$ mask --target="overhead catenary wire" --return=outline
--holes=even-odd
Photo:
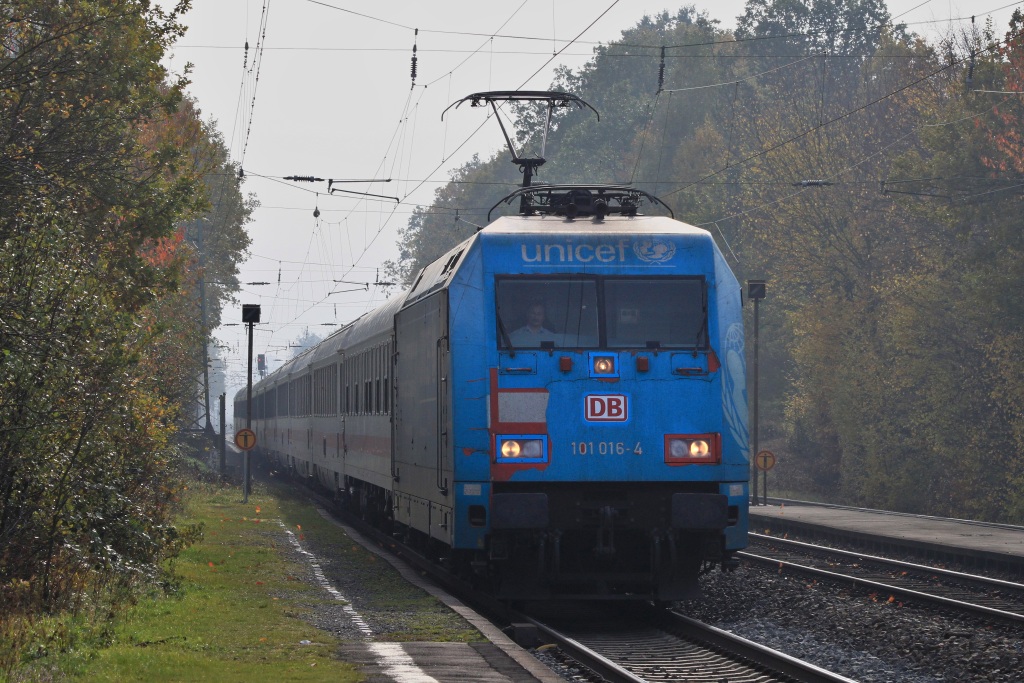
[[[833,180],[885,153],[890,149],[898,145],[924,128],[954,125],[976,118],[995,109],[1010,98],[1004,98],[1004,100],[984,110],[954,120],[935,123],[922,124],[907,132],[902,136],[881,148],[832,174],[828,179]],[[798,190],[761,205],[725,216],[719,217],[714,220],[699,224],[698,227],[713,225],[717,227],[717,222],[733,219],[748,215],[785,201],[806,192],[809,188],[803,187]],[[909,178],[884,181],[888,184],[937,180],[942,178]],[[992,181],[1009,180],[967,176],[959,179]],[[877,184],[878,180],[866,180],[859,183],[843,183],[846,184]]]
[[[247,76],[252,75],[251,88],[251,96],[246,97],[249,101],[248,114],[245,121],[245,134],[240,153],[237,157],[239,166],[243,165],[252,128],[253,117],[255,111],[256,97],[265,45],[266,33],[269,17],[270,0],[264,0],[258,32],[258,38],[251,67],[243,69],[243,83],[242,87],[243,93],[248,82]]]
[[[781,148],[807,136],[821,129],[851,116],[890,98],[964,62],[962,58],[950,64],[943,65],[912,81],[892,91],[846,111],[823,122],[810,127],[766,148],[751,154],[738,161],[737,164],[744,164],[755,159],[765,156]],[[722,168],[702,176],[699,181],[689,182],[665,195],[670,196],[687,189],[700,182],[716,176],[724,172],[727,168]],[[989,47],[986,51],[995,50],[999,43]]]
[[[362,254],[366,253],[370,247],[378,238],[395,214],[395,207],[381,222],[379,227],[370,238],[364,240],[364,246]],[[562,51],[569,48],[579,37],[583,35],[614,7],[621,0],[614,0],[600,15],[589,24],[571,41],[564,46]],[[561,51],[553,55],[523,81],[523,85],[519,85],[520,89],[556,58]],[[453,154],[466,145],[486,124],[486,120],[476,127],[453,152]],[[442,162],[429,173],[428,178],[438,171],[445,162]],[[412,190],[407,192],[406,196],[419,189],[423,183],[418,183]],[[292,319],[298,318],[302,313]],[[314,4],[326,4],[317,2]]]
[[[430,176],[434,174],[428,174],[428,177],[419,181],[413,181],[417,183],[417,188],[428,182],[442,182],[440,183],[448,182],[452,181],[443,181],[433,180]],[[405,190],[404,196],[408,197],[416,188],[409,189],[408,186]],[[405,134],[400,134],[399,136],[398,143],[401,144],[407,139],[401,136]],[[404,125],[408,125],[409,121],[408,122],[409,117],[407,114],[404,118]],[[396,211],[392,211],[388,218],[389,218],[397,213]],[[714,182],[713,178],[704,182]],[[491,38],[489,36],[486,42],[490,42]],[[447,158],[451,157],[448,155],[443,155]],[[733,83],[735,82],[730,82],[725,85],[728,85],[729,83]],[[459,149],[463,146],[460,144]],[[698,56],[695,58],[703,58]],[[449,83],[451,80],[449,75],[449,77]],[[406,149],[410,149],[407,146]],[[410,153],[410,159],[411,157],[411,151]],[[414,107],[417,105],[413,105]],[[748,56],[750,55],[745,55]],[[379,230],[378,233],[379,235]]]
[[[408,47],[319,47],[311,46],[279,47],[267,46],[264,51],[367,53],[408,53]],[[778,58],[793,57],[793,53],[773,53],[740,52],[733,54],[722,53],[710,54],[666,54],[666,62],[685,60],[730,59],[741,60],[757,58]],[[417,54],[468,54],[467,60],[479,53],[480,49],[429,48],[419,47]],[[649,60],[654,53],[634,52],[602,52],[599,56],[603,59],[607,58],[640,59]],[[550,56],[547,51],[501,50],[494,50],[487,53],[497,56]],[[197,45],[182,44],[175,47],[186,49],[237,50],[236,45]],[[559,56],[588,57],[595,57],[595,53],[563,51]],[[861,55],[851,54],[849,55],[833,55],[833,59],[863,60]],[[449,76],[449,71],[443,73],[430,83],[417,85],[423,89]],[[892,59],[919,59],[917,55],[891,55]],[[727,46],[744,41],[727,41],[716,45]],[[609,45],[609,49],[621,47],[616,43]],[[644,46],[655,51],[655,46]],[[818,56],[817,51],[810,56]]]
[[[794,32],[769,36],[753,36],[735,39],[664,46],[671,49],[726,43],[763,41],[784,38],[815,37],[835,34],[872,32],[893,24],[894,18],[890,18],[886,24],[860,28],[847,27],[826,31]],[[549,37],[450,30],[418,27],[421,32],[451,35],[545,42],[553,39]],[[902,22],[898,25],[907,26],[934,24],[940,24],[952,21],[966,21],[976,16],[984,16],[1022,4],[1022,0],[1017,1],[984,11],[977,11],[970,15],[912,22]],[[336,6],[320,0],[305,0],[310,3],[341,12],[352,14],[369,20],[413,31],[414,27],[390,20]],[[629,43],[620,43],[622,47],[659,49],[660,45]],[[574,43],[596,45],[601,45],[602,41],[583,41],[576,38],[566,44]],[[924,2],[898,16],[902,16],[928,3]]]
[[[844,34],[868,33],[881,30],[887,26],[893,26],[896,18],[927,4],[929,0],[903,12],[896,17],[891,17],[886,24],[861,28],[847,28],[824,31],[795,32],[770,36],[753,36],[708,42],[688,43],[665,46],[669,49],[704,46],[717,44],[774,40],[781,38],[805,38]],[[527,36],[515,34],[487,33],[472,31],[454,31],[447,29],[418,28],[421,33],[455,36],[462,36],[543,42],[552,41],[550,36]],[[982,11],[975,11],[972,15],[952,16],[898,24],[906,27],[959,22],[970,19],[974,16],[983,16],[1021,4],[1024,0],[1017,1]],[[381,24],[414,32],[414,27],[381,17],[349,9],[318,0],[306,0],[308,3],[365,18]],[[638,43],[620,43],[621,47],[658,49],[663,46]],[[586,41],[575,38],[565,44],[577,43],[587,45],[602,45],[602,41]],[[558,49],[557,55],[563,51]]]

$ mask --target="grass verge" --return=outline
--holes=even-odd
[[[194,681],[243,682],[260,681],[359,681],[362,677],[352,666],[336,658],[337,636],[316,628],[303,618],[313,609],[330,601],[322,588],[300,579],[307,570],[281,546],[287,542],[279,521],[286,515],[280,500],[266,490],[258,491],[242,506],[238,489],[201,488],[191,491],[180,524],[204,524],[204,538],[182,553],[172,566],[175,588],[172,595],[152,595],[142,600],[118,620],[105,647],[63,655],[59,668],[76,681]]]
[[[170,590],[155,590],[105,624],[82,627],[27,666],[16,672],[11,681],[143,681],[150,683],[189,681],[246,682],[330,681],[340,683],[364,679],[355,667],[337,658],[340,643],[366,639],[342,613],[342,605],[313,580],[308,557],[296,552],[289,530],[305,550],[315,556],[328,580],[346,596],[358,598],[357,610],[379,641],[484,642],[480,632],[427,593],[407,583],[389,563],[352,541],[336,524],[322,517],[297,489],[272,481],[257,484],[248,504],[242,505],[240,489],[195,484],[188,493],[183,514],[175,521],[178,526],[203,525],[202,537],[169,565]]]

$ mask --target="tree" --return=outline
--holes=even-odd
[[[773,52],[782,49],[786,55],[801,56],[818,52],[830,55],[845,55],[866,58],[875,54],[890,29],[885,28],[890,22],[890,15],[883,0],[748,0],[743,15],[737,19],[737,38],[766,38]]]
[[[293,343],[289,345],[292,350],[292,357],[295,358],[322,341],[321,337],[305,329],[301,335],[295,339]]]
[[[206,186],[217,183],[212,174],[230,167],[222,147],[181,94],[182,81],[168,83],[160,62],[164,49],[184,31],[177,21],[187,2],[165,12],[144,0],[65,0],[57,4],[11,0],[0,11],[0,269],[0,612],[6,619],[17,610],[59,612],[114,599],[160,573],[160,561],[180,548],[182,534],[170,523],[180,488],[181,452],[174,436],[184,386],[196,380],[195,361],[208,333],[194,322],[194,286],[204,275],[180,225],[194,220],[208,205]],[[210,240],[225,282],[213,300],[230,295],[235,262],[248,243],[241,230],[248,215],[236,183],[227,183],[220,211],[228,213],[220,243]],[[10,665],[9,652],[0,652],[0,665]]]

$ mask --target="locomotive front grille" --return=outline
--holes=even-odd
[[[719,497],[717,483],[686,482],[669,484],[654,483],[644,486],[633,484],[599,484],[577,483],[532,485],[520,484],[495,485],[492,503],[500,501],[492,510],[492,528],[510,528],[557,529],[562,531],[589,530],[609,526],[626,529],[709,528],[678,523],[687,514],[685,501],[694,498],[699,501],[699,515],[706,519],[714,514],[706,509],[709,505],[717,509],[717,503],[708,503],[707,495],[724,501],[724,497]],[[724,507],[721,524],[717,528],[726,526]],[[516,518],[511,524],[509,518]]]

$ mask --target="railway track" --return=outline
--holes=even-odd
[[[1024,625],[1024,584],[1017,583],[886,558],[753,533],[749,533],[750,547],[740,554],[744,560],[777,567],[817,578],[862,586],[896,599],[911,599],[1005,622]]]
[[[658,609],[648,605],[573,604],[542,605],[524,616],[544,634],[544,639],[553,642],[574,659],[612,683],[655,683],[659,682],[716,683],[727,681],[734,683],[852,683],[846,678],[676,613]]]
[[[528,624],[536,628],[543,643],[556,644],[564,655],[596,674],[595,681],[603,680],[612,683],[654,683],[664,681],[688,683],[840,683],[853,683],[852,679],[841,676],[685,616],[644,603],[611,602],[593,603],[574,602],[540,603],[528,613],[518,611],[472,588],[468,583],[446,571],[440,564],[353,516],[338,513],[331,500],[309,489],[303,489],[304,494],[323,509],[402,558],[501,627],[511,631],[515,624]]]

